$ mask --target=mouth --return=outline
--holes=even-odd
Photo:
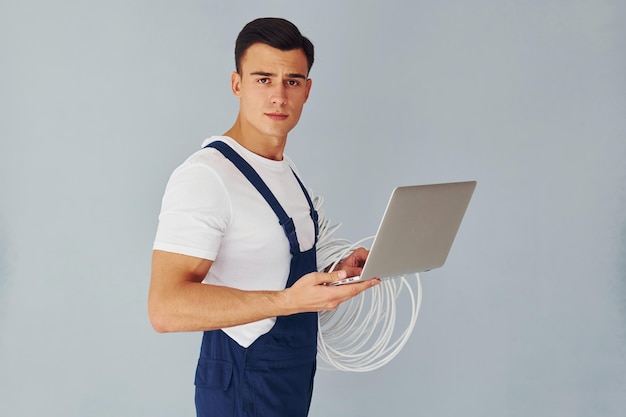
[[[280,121],[284,120],[288,118],[288,115],[283,113],[273,112],[269,113],[265,113],[266,116],[272,120],[279,121]]]

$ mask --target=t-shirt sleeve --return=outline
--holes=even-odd
[[[167,184],[162,201],[161,210],[153,249],[182,254],[211,260],[215,260],[223,236],[230,219],[231,211],[230,201],[224,185],[218,175],[207,165],[200,163],[185,163],[176,169],[172,174]]]

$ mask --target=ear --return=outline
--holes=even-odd
[[[306,84],[305,98],[305,102],[307,101],[309,96],[312,84],[312,79],[308,78],[307,77]]]
[[[241,77],[239,73],[235,71],[231,74],[231,88],[234,95],[239,98],[240,97],[241,89]]]

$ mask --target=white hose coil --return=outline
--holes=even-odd
[[[384,280],[378,285],[345,302],[335,310],[320,312],[318,316],[319,327],[318,334],[318,357],[331,367],[319,366],[320,369],[359,372],[368,372],[379,368],[390,362],[408,342],[416,323],[422,300],[422,289],[419,273]],[[320,215],[318,249],[318,266],[322,267],[331,264],[330,272],[336,267],[337,263],[346,257],[365,241],[373,239],[370,237],[354,243],[341,239],[333,239],[332,235],[340,225],[330,227],[326,218]],[[394,333],[399,304],[398,300],[405,288],[411,305],[408,325],[394,340]],[[316,197],[314,203],[316,210],[320,211],[323,199]]]

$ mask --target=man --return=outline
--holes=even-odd
[[[312,44],[293,24],[283,19],[265,18],[252,21],[243,28],[237,39],[235,51],[236,70],[231,77],[232,92],[240,101],[239,113],[233,127],[222,136],[207,139],[203,147],[174,171],[166,187],[154,247],[148,313],[157,332],[204,331],[196,377],[196,408],[199,416],[306,416],[310,405],[315,367],[317,324],[317,312],[333,308],[379,282],[375,280],[344,286],[329,286],[324,284],[358,274],[367,256],[366,249],[356,250],[331,273],[317,272],[316,255],[318,216],[308,191],[301,183],[291,162],[283,154],[289,132],[297,123],[312,86],[309,72],[314,60]]]

